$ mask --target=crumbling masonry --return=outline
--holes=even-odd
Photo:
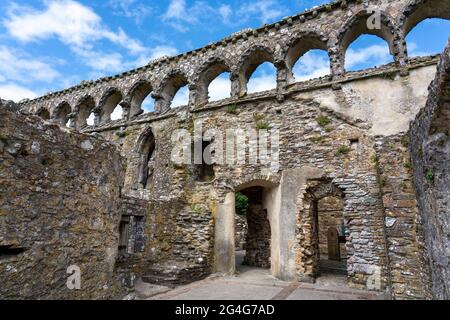
[[[270,268],[273,277],[291,281],[313,281],[320,276],[320,252],[324,253],[324,235],[318,225],[327,211],[337,212],[346,226],[345,250],[348,286],[387,292],[393,299],[449,299],[449,193],[450,47],[440,56],[408,59],[405,37],[418,22],[431,17],[450,19],[450,2],[446,0],[396,0],[362,1],[340,0],[253,30],[245,30],[206,47],[176,56],[156,60],[143,67],[112,77],[82,83],[74,87],[15,105],[2,101],[0,114],[0,298],[118,298],[131,290],[136,279],[168,285],[176,285],[203,278],[214,272],[233,273],[235,269],[235,193],[258,189],[258,201],[250,204],[251,214],[260,215],[248,223],[249,232],[256,227],[260,234],[249,235],[247,263]],[[177,129],[192,130],[193,123],[201,121],[204,129],[257,128],[261,123],[280,132],[280,168],[276,174],[265,174],[261,164],[214,165],[206,169],[193,165],[176,165],[171,161],[172,133]],[[346,49],[360,34],[374,34],[386,40],[394,60],[392,64],[357,72],[346,72],[344,66]],[[296,61],[310,49],[325,49],[329,55],[331,67],[329,76],[297,83],[291,74]],[[256,67],[264,62],[272,62],[277,70],[277,86],[274,90],[247,95],[247,83]],[[208,102],[208,84],[224,71],[231,72],[231,98],[215,102]],[[68,290],[66,269],[72,265],[80,266],[82,290]],[[190,96],[188,106],[169,108],[174,95],[184,85],[189,86]],[[381,10],[381,29],[369,29],[366,22],[371,15],[371,4]],[[155,100],[155,112],[143,114],[141,103],[150,94]],[[111,114],[119,104],[123,109],[123,119],[111,122]],[[339,202],[339,210],[322,208],[330,197]],[[95,126],[86,125],[92,111],[95,115]]]

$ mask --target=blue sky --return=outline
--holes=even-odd
[[[49,91],[55,91],[76,84],[81,81],[118,73],[147,63],[150,59],[165,55],[173,55],[200,47],[220,39],[244,28],[254,28],[329,1],[301,0],[171,0],[159,1],[137,0],[106,0],[98,1],[76,0],[28,0],[14,1],[2,0],[0,6],[2,14],[0,24],[0,97],[17,101],[26,98],[33,98]],[[425,21],[408,35],[410,55],[422,55],[441,52],[450,36],[450,21],[434,19]],[[347,70],[355,70],[391,62],[386,42],[374,36],[362,36],[350,46],[347,56]],[[315,51],[306,54],[295,66],[296,79],[301,80],[328,74],[328,60],[325,52]],[[271,88],[275,83],[273,66],[267,64],[257,69],[249,85],[250,91],[257,91]],[[221,76],[210,87],[211,100],[220,99],[228,94],[229,83],[227,77]],[[174,104],[180,104],[188,97],[185,89],[177,95]],[[149,101],[147,108],[152,109]]]

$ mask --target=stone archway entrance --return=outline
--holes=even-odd
[[[269,269],[271,265],[271,228],[266,205],[263,200],[264,198],[265,188],[257,186],[245,189],[236,194],[236,217],[235,230],[236,250],[236,269],[239,269],[242,265],[246,266]]]
[[[242,264],[253,267],[271,269],[272,274],[274,269],[278,269],[279,257],[277,260],[280,245],[279,234],[274,226],[278,225],[280,206],[280,200],[278,190],[278,185],[265,181],[254,181],[240,186],[226,195],[225,200],[218,208],[216,219],[215,234],[215,270],[220,273],[232,274],[236,272],[236,267]],[[242,211],[240,221],[244,220],[247,225],[242,246],[237,243],[236,222],[239,218],[236,211],[236,193],[245,196],[248,200],[248,205],[242,218]]]
[[[343,285],[347,285],[347,266],[348,252],[347,247],[349,239],[347,226],[349,222],[344,213],[344,206],[345,194],[335,185],[329,181],[311,181],[304,195],[304,209],[301,215],[299,226],[303,241],[302,245],[305,250],[303,250],[302,258],[303,274],[312,281],[325,277],[333,282],[337,282]]]

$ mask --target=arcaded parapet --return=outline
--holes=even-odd
[[[111,298],[117,289],[113,274],[118,244],[118,227],[121,213],[120,198],[120,187],[123,183],[124,163],[114,145],[97,138],[64,130],[53,124],[46,124],[36,116],[28,117],[9,111],[2,107],[0,112],[0,295],[1,299],[86,299]],[[66,283],[76,286],[76,281],[68,281],[71,272],[75,272],[78,266],[80,270],[81,290],[69,290]]]
[[[449,140],[450,136],[450,45],[441,56],[436,77],[429,88],[429,97],[426,105],[421,111],[412,125],[410,132],[412,162],[414,170],[414,182],[421,215],[423,219],[429,262],[431,268],[433,293],[436,299],[450,299],[450,244],[449,237],[450,205],[450,144]]]
[[[86,120],[93,111],[96,117],[95,124],[100,125],[111,121],[111,112],[120,104],[123,109],[124,122],[139,115],[142,110],[142,102],[150,93],[155,100],[155,113],[163,113],[169,110],[173,98],[180,87],[187,85],[190,91],[189,104],[191,109],[208,103],[208,85],[216,76],[225,71],[230,73],[231,87],[231,100],[237,100],[247,95],[247,82],[258,65],[264,62],[272,62],[277,70],[277,87],[275,91],[278,99],[283,99],[284,92],[293,81],[293,68],[296,61],[309,50],[322,49],[327,51],[330,59],[330,76],[322,80],[339,87],[335,82],[344,80],[348,75],[345,71],[345,52],[352,41],[362,34],[372,34],[382,37],[388,44],[396,66],[401,69],[408,65],[407,51],[405,37],[412,27],[422,20],[432,17],[450,18],[450,9],[447,0],[399,0],[395,1],[381,0],[364,1],[350,0],[339,0],[284,19],[276,23],[253,30],[244,30],[222,40],[199,49],[173,57],[161,58],[137,69],[128,71],[122,74],[93,81],[86,81],[77,86],[30,101],[23,102],[22,107],[29,111],[64,125],[70,120],[73,128],[81,129],[86,126]],[[408,70],[404,69],[401,74],[406,75]]]

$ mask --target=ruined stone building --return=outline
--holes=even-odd
[[[148,282],[176,285],[204,278],[213,273],[234,273],[236,242],[244,242],[246,264],[270,269],[272,275],[282,280],[312,282],[321,275],[321,260],[338,255],[343,264],[349,287],[387,292],[394,299],[448,299],[450,295],[449,199],[450,46],[439,56],[408,58],[405,36],[420,22],[431,17],[450,19],[450,2],[446,0],[375,0],[370,3],[381,10],[381,29],[370,29],[366,21],[371,16],[369,1],[339,0],[257,29],[243,31],[194,51],[152,61],[147,65],[115,76],[84,82],[74,87],[15,105],[2,101],[0,115],[0,298],[24,298],[118,298],[129,292],[138,277]],[[214,128],[224,132],[230,128],[270,128],[279,130],[279,170],[274,173],[265,169],[265,163],[179,165],[170,160],[174,142],[171,135],[179,128],[192,134],[195,123],[202,121],[203,130]],[[361,34],[375,34],[388,43],[394,62],[384,66],[356,72],[346,72],[344,67],[346,48]],[[331,67],[330,76],[296,83],[291,71],[295,62],[312,48],[328,51]],[[277,88],[254,94],[247,93],[247,82],[256,68],[264,62],[271,62],[277,69]],[[223,72],[230,72],[231,98],[209,103],[208,85]],[[245,218],[240,217],[239,240],[235,231],[235,195],[238,191],[249,199]],[[70,265],[80,266],[82,277],[82,290],[69,290],[66,285]],[[171,109],[171,102],[177,91],[186,84],[189,89],[189,105]],[[149,94],[155,99],[155,112],[143,113],[142,102]],[[123,119],[112,121],[111,115],[118,105],[123,109]],[[95,125],[88,125],[86,118],[95,113]],[[339,240],[337,248],[328,244],[334,237]],[[204,138],[204,146],[212,142]]]

